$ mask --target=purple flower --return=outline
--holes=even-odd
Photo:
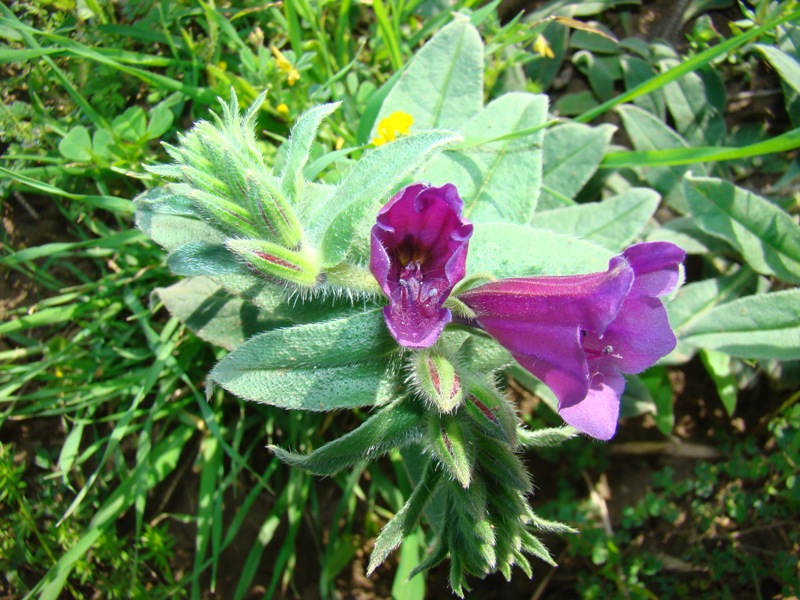
[[[559,413],[568,424],[597,439],[608,440],[615,434],[619,411],[619,401],[625,385],[623,373],[638,373],[651,366],[675,348],[676,340],[668,321],[666,311],[659,297],[668,293],[678,284],[680,264],[686,254],[681,248],[665,242],[636,244],[612,259],[606,272],[572,276],[519,278],[494,281],[464,292],[457,297],[476,313],[476,322],[510,352],[521,365],[542,380],[557,396]]]
[[[412,184],[396,194],[378,213],[376,225],[372,228],[370,268],[389,300],[389,305],[384,308],[384,316],[390,332],[400,345],[411,348],[427,348],[434,344],[451,318],[451,311],[442,306],[457,282],[464,278],[468,243],[474,226],[460,216],[464,204],[455,187],[449,183],[439,188],[421,184]]]

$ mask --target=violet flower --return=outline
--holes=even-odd
[[[389,300],[389,305],[384,308],[384,316],[390,332],[399,344],[411,348],[427,348],[434,344],[451,318],[451,311],[442,307],[454,285],[464,277],[468,244],[473,228],[472,224],[461,217],[463,202],[452,184],[436,187],[414,183],[396,194],[379,212],[371,236],[371,270]]]
[[[462,293],[457,297],[476,313],[476,323],[507,349],[520,364],[544,382],[557,396],[559,413],[568,424],[597,439],[608,440],[615,434],[619,412],[619,403],[625,384],[623,373],[638,373],[653,365],[675,348],[676,340],[668,321],[666,311],[659,297],[668,293],[678,284],[680,264],[686,254],[681,248],[665,242],[636,244],[612,259],[606,272],[581,275],[519,278],[494,281]]]

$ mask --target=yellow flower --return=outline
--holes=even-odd
[[[398,135],[408,135],[410,127],[413,123],[413,117],[410,115],[401,111],[396,111],[380,121],[377,128],[377,135],[372,141],[372,145],[379,146],[391,141],[395,140]]]
[[[539,34],[533,45],[534,51],[538,53],[541,57],[548,58],[555,58],[555,55],[547,40],[543,35]]]
[[[277,66],[279,70],[287,74],[287,81],[289,86],[293,86],[299,79],[300,75],[297,70],[280,50],[276,46],[271,46],[271,51],[275,57]]]
[[[289,111],[289,110],[288,106],[284,103],[280,103],[276,108],[277,112],[284,116],[288,115]]]

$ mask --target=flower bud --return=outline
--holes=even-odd
[[[452,361],[446,355],[434,350],[423,350],[415,353],[413,360],[413,374],[415,386],[428,402],[435,406],[440,413],[451,413],[463,402],[463,392],[461,380]]]
[[[263,240],[227,240],[226,245],[229,250],[243,259],[250,268],[272,279],[295,284],[306,287],[313,287],[317,282],[320,272],[316,255],[306,250],[290,250],[279,245]]]

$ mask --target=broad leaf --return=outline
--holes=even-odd
[[[381,203],[385,202],[401,181],[422,165],[434,151],[461,138],[456,134],[440,131],[428,131],[417,135],[405,136],[371,151],[358,162],[312,218],[311,235],[322,241],[322,267],[330,267],[339,264],[345,256],[352,243],[357,226],[363,217],[371,210],[377,211]]]
[[[513,139],[469,146],[470,140],[487,140],[543,125],[547,115],[547,100],[545,96],[525,93],[508,93],[493,101],[462,128],[466,146],[463,150],[448,151],[438,155],[418,174],[418,178],[439,185],[454,183],[464,201],[464,216],[475,222],[505,221],[526,223],[535,210],[541,184],[543,130]]]
[[[606,270],[613,253],[600,245],[568,235],[560,234],[544,229],[509,223],[489,223],[476,225],[471,239],[467,262],[467,274],[489,273],[498,278],[538,275],[565,275]]]
[[[375,460],[390,450],[422,441],[426,428],[426,413],[424,405],[419,399],[412,397],[395,402],[381,409],[354,430],[347,434],[320,447],[308,455],[301,455],[272,446],[269,447],[282,461],[294,467],[298,467],[318,475],[334,475],[362,461]]]
[[[800,226],[786,213],[778,207],[757,195],[722,179],[686,176],[685,183],[686,199],[698,226],[706,232],[730,243],[753,269],[762,274],[771,275],[792,283],[800,283]]]
[[[618,251],[626,247],[635,239],[650,219],[658,206],[660,198],[656,192],[646,188],[632,188],[622,194],[596,202],[577,205],[536,213],[531,221],[531,226],[586,239],[598,243],[611,250]]]
[[[716,307],[756,290],[757,276],[748,269],[742,269],[737,273],[730,276],[705,280],[682,286],[674,299],[666,304],[669,320],[678,340],[676,348],[660,362],[667,364],[682,364],[693,358],[696,348],[683,339],[697,322],[701,321]]]
[[[593,127],[577,123],[569,123],[547,130],[544,137],[543,170],[543,188],[538,207],[540,211],[564,206],[570,202],[598,169],[615,129],[612,125],[604,125]]]
[[[630,137],[635,149],[640,151],[655,150],[661,150],[671,148],[686,148],[690,146],[681,136],[671,129],[656,117],[641,108],[631,105],[623,105],[616,108],[619,113],[626,131]],[[665,202],[680,213],[688,213],[688,206],[683,196],[683,191],[680,184],[684,174],[689,170],[690,166],[672,166],[668,167],[655,167],[643,168],[643,173],[647,181],[661,194]],[[704,175],[706,171],[702,165],[692,165],[692,169],[696,173]]]
[[[396,386],[390,354],[398,347],[387,330],[380,310],[371,310],[345,318],[269,331],[249,339],[216,365],[210,375],[210,380],[239,397],[284,408],[323,411],[361,406],[386,404],[396,396]]]
[[[202,339],[215,345],[231,350],[240,345],[245,339],[280,324],[286,325],[293,323],[284,315],[268,313],[228,293],[210,279],[205,277],[192,277],[165,288],[157,288],[154,292],[171,313]]]
[[[456,14],[454,21],[443,28],[413,57],[408,67],[386,97],[375,123],[397,111],[410,114],[413,118],[412,132],[435,128],[458,130],[462,124],[479,112],[483,105],[483,80],[484,70],[483,45],[479,33],[466,18]]]
[[[136,198],[137,208],[135,219],[136,226],[158,244],[167,250],[172,251],[185,244],[199,240],[211,243],[221,243],[224,239],[223,233],[209,224],[195,209],[190,200],[182,194],[174,191],[175,187],[171,185],[150,190]]]
[[[783,81],[797,93],[800,94],[800,63],[793,57],[775,46],[763,44],[756,44],[754,47],[763,54],[778,73]]]
[[[717,307],[695,322],[683,339],[698,348],[717,350],[736,357],[754,359],[800,360],[800,288],[746,297]]]
[[[702,361],[708,373],[714,381],[720,399],[729,417],[732,417],[735,411],[737,402],[737,379],[731,368],[733,359],[727,354],[713,350],[704,349],[699,352]]]

